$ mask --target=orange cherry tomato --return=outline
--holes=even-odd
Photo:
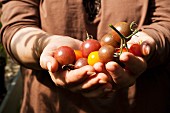
[[[80,58],[84,57],[82,56],[82,52],[79,50],[74,50],[76,57],[76,61]]]
[[[99,62],[101,62],[98,54],[98,51],[95,51],[91,52],[88,56],[88,64],[92,66],[96,63]]]
[[[120,48],[116,48],[116,52],[119,53],[120,53]],[[127,52],[127,50],[128,49],[124,48],[123,47],[122,52]]]

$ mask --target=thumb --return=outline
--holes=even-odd
[[[54,72],[58,70],[59,65],[57,61],[54,57],[51,56],[41,55],[40,60],[40,65],[42,68],[51,72]]]
[[[142,55],[147,56],[151,54],[151,45],[145,41],[143,43],[142,41],[141,48]]]
[[[143,55],[143,57],[147,62],[150,61],[153,56],[154,52],[156,48],[156,45],[153,43],[154,44],[150,43],[149,43],[145,41],[143,43],[142,41],[141,47],[141,51]]]

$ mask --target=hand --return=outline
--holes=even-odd
[[[58,69],[58,65],[59,65],[55,58],[54,57],[55,52],[58,47],[63,46],[68,46],[74,49],[78,49],[79,48],[81,43],[83,42],[78,40],[77,40],[70,37],[64,36],[53,35],[53,36],[48,37],[44,42],[43,40],[43,44],[40,45],[45,46],[40,48],[43,48],[40,56],[40,65],[43,69],[48,70],[51,72],[56,72]]]
[[[147,34],[143,32],[139,32],[133,36],[132,37],[127,43],[129,44],[140,43],[141,43],[141,51],[143,55],[143,57],[147,62],[151,57],[153,53],[154,55],[154,51],[156,47],[156,43],[155,43],[154,39]]]
[[[143,55],[143,57],[139,57],[135,56],[132,54],[128,52],[123,52],[119,59],[120,61],[121,62],[125,64],[125,68],[123,68],[115,62],[108,62],[106,65],[106,70],[108,71],[112,78],[115,84],[114,85],[115,88],[118,89],[124,87],[128,87],[134,84],[136,80],[136,78],[142,74],[146,69],[148,65],[147,66],[147,62],[151,57],[155,49],[155,44],[156,46],[154,39],[145,33],[143,32],[139,32],[131,38],[132,39],[128,41],[128,44],[130,44],[142,42],[141,46],[141,50]]]
[[[53,56],[54,56],[54,52],[59,45],[55,45],[58,44],[55,42],[57,42],[55,37],[51,37],[49,41],[47,41],[47,45],[44,48],[42,53],[40,57],[40,64],[42,68],[48,70],[52,80],[56,85],[56,86],[64,88],[73,92],[77,92],[80,93],[86,97],[100,97],[104,95],[105,95],[112,90],[112,85],[108,83],[107,84],[108,76],[104,74],[96,73],[93,67],[89,65],[85,66],[81,68],[69,71],[67,70],[63,70],[60,68],[58,63]],[[67,37],[62,37],[62,38],[66,38],[68,40],[63,42],[65,43],[61,45],[68,45],[71,47],[73,48],[77,48],[74,46],[77,44],[72,43],[74,45],[69,45],[72,40],[67,43],[66,42],[71,39]],[[59,39],[61,40],[61,38]]]
[[[96,73],[93,67],[89,65],[88,65],[81,68],[73,70],[67,71],[69,70],[59,70],[56,72],[49,72],[51,77],[53,81],[57,86],[62,87],[73,92],[81,93],[83,96],[91,98],[94,97],[101,97],[106,95],[112,91],[112,85],[108,83],[107,84],[108,78],[109,77],[105,74],[100,73]]]
[[[140,74],[146,70],[147,65],[144,59],[140,57],[135,56],[131,53],[127,52],[123,52],[119,59],[123,64],[124,62],[125,67],[121,67],[117,62],[113,61],[111,61],[104,65],[105,64],[101,63],[100,62],[95,64],[94,67],[97,73],[103,73],[107,75],[108,77],[108,83],[112,84],[113,86],[113,90],[116,90],[122,88],[129,87],[135,83],[136,79]]]
[[[139,76],[146,70],[147,66],[146,62],[143,58],[135,56],[132,54],[128,52],[125,52],[121,54],[119,59],[125,66],[124,68],[119,65],[118,63],[114,62],[108,62],[106,65],[106,69],[109,73],[113,80],[115,84],[114,85],[115,88],[117,89],[125,87],[128,87],[134,84],[136,80],[137,77]]]
[[[123,52],[119,59],[125,66],[124,68],[119,65],[118,63],[113,61],[109,62],[104,66],[104,64],[100,63],[96,63],[94,66],[95,70],[99,73],[104,73],[109,76],[110,76],[109,82],[113,85],[113,89],[119,89],[124,87],[128,87],[134,84],[136,80],[137,77],[141,75],[146,69],[147,68],[147,64],[146,59],[149,59],[150,55],[151,55],[153,50],[154,50],[155,46],[154,40],[148,35],[146,33],[140,32],[131,38],[131,40],[127,43],[129,44],[138,43],[141,41],[143,41],[143,44],[141,45],[142,53],[144,56],[144,58],[135,56],[131,53],[127,52]]]

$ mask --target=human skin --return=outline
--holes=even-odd
[[[54,51],[59,47],[65,45],[70,47],[76,49],[80,48],[82,41],[66,36],[59,36],[55,35],[44,37],[42,44],[38,44],[37,47],[39,51],[39,57],[37,54],[39,61],[36,60],[34,55],[35,51],[33,48],[36,41],[37,41],[36,36],[39,32],[43,32],[40,29],[28,27],[29,28],[24,28],[20,30],[14,35],[12,39],[11,44],[12,51],[17,60],[23,64],[31,64],[29,68],[38,69],[43,69],[48,70],[52,80],[57,86],[64,88],[71,91],[80,93],[86,97],[101,97],[105,95],[112,94],[118,89],[130,86],[135,83],[137,77],[146,70],[147,66],[147,60],[141,57],[134,56],[133,53],[125,52],[120,56],[119,60],[125,64],[125,68],[122,67],[117,63],[113,61],[106,63],[108,64],[97,63],[93,66],[88,65],[81,68],[69,71],[67,70],[62,70],[58,68],[59,66],[57,62],[54,57]],[[154,48],[154,42],[151,37],[144,33],[138,33],[137,38],[133,38],[127,43],[132,43],[136,41],[141,41],[139,40],[147,41],[152,48]],[[28,40],[28,36],[30,31],[36,35],[29,39]],[[28,35],[26,37],[22,37],[24,32]],[[149,49],[147,57],[153,49]],[[21,40],[19,41],[16,44],[16,40]],[[143,48],[144,52],[146,48]]]

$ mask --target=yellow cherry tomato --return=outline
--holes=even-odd
[[[88,64],[92,66],[96,63],[99,62],[100,62],[99,55],[98,56],[98,51],[93,51],[95,52],[91,52],[88,56]]]

